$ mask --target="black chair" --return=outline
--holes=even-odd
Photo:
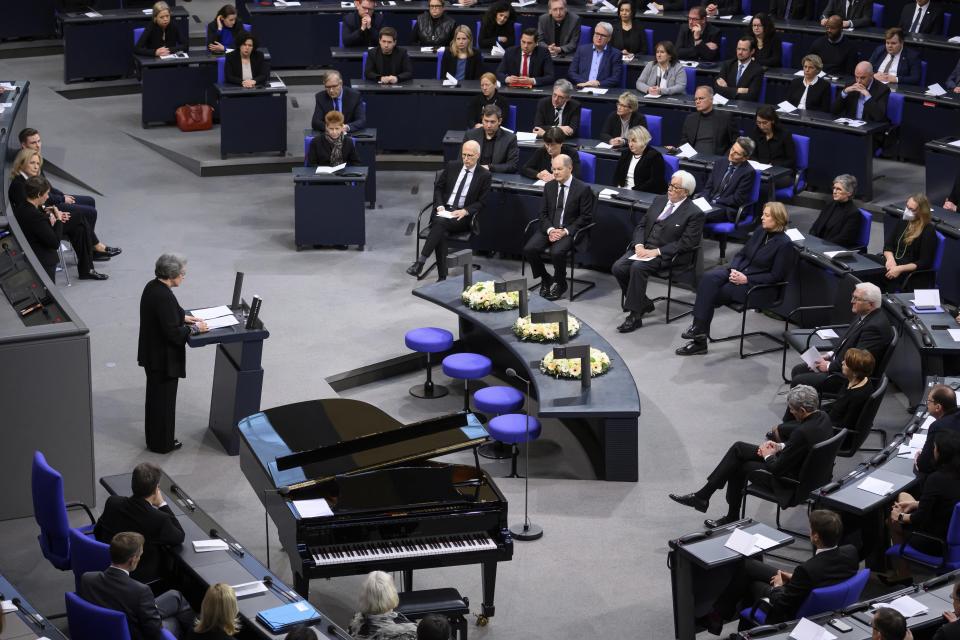
[[[448,233],[448,248],[455,251],[472,247],[472,237],[479,234],[479,217],[482,209],[472,215],[469,230],[457,233]],[[432,223],[433,202],[422,208],[417,218],[415,249],[415,261],[420,259],[421,242],[426,240],[429,235]],[[434,259],[417,277],[418,281],[424,279],[437,265]],[[479,265],[474,265],[474,269],[480,269]],[[426,213],[426,221],[424,218]]]
[[[936,231],[937,245],[933,264],[930,269],[918,269],[908,273],[900,290],[904,292],[911,292],[918,288],[937,288],[938,273],[941,267],[945,244],[945,237],[940,231]]]
[[[781,376],[785,383],[790,381],[785,374],[787,346],[801,354],[812,346],[822,347],[829,350],[835,347],[836,343],[828,339],[821,339],[816,334],[817,330],[832,329],[839,334],[848,327],[853,316],[849,302],[852,292],[860,280],[848,273],[838,281],[832,305],[808,305],[795,307],[787,316],[784,324]],[[791,329],[790,324],[796,322],[803,326],[821,319],[827,319],[828,323],[809,328]],[[811,314],[814,319],[803,319]]]
[[[589,239],[590,232],[597,223],[591,222],[577,230],[573,237],[572,246],[568,255],[570,272],[569,279],[569,300],[573,301],[578,297],[596,286],[595,282],[575,278],[576,256],[578,248]],[[538,217],[528,222],[524,229],[524,243],[530,236],[532,230],[541,222]],[[521,276],[525,275],[526,260],[521,256]],[[549,249],[543,252],[544,257],[548,257]],[[530,290],[536,289],[539,285],[530,286]],[[577,285],[581,285],[578,291]]]
[[[692,273],[690,280],[690,288],[695,291],[699,278],[702,273],[703,263],[702,246],[698,244],[689,250],[675,253],[666,267],[650,275],[649,277],[667,281],[667,296],[659,296],[651,299],[651,302],[666,301],[665,322],[667,324],[692,314],[694,303],[672,298],[672,291],[674,280],[677,276],[681,276]],[[671,317],[670,312],[670,303],[683,305],[690,308],[689,310]],[[680,261],[681,256],[693,254],[693,260],[689,262]],[[624,251],[631,252],[635,245],[631,240]],[[625,301],[625,295],[621,294],[621,307]]]
[[[887,436],[885,431],[874,427],[874,420],[881,404],[888,384],[887,376],[882,376],[880,383],[864,405],[855,423],[848,429],[847,437],[836,455],[843,457],[851,457],[859,451],[876,452],[887,446]],[[881,448],[868,448],[862,446],[872,432],[879,435],[881,442]],[[841,430],[835,427],[835,433]]]
[[[747,496],[751,495],[776,505],[776,529],[801,537],[807,537],[805,533],[792,531],[783,528],[780,522],[781,511],[798,505],[805,502],[809,504],[809,497],[812,491],[831,482],[835,460],[839,450],[847,436],[847,429],[842,429],[833,436],[815,445],[808,454],[801,467],[797,478],[777,477],[763,469],[755,470],[748,475],[741,506],[741,518],[745,513]],[[762,485],[759,478],[763,478]]]

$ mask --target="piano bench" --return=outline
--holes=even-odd
[[[414,591],[399,592],[399,605],[394,609],[414,622],[432,613],[443,615],[448,618],[459,640],[467,640],[467,622],[465,616],[469,614],[469,599],[462,596],[455,587]]]

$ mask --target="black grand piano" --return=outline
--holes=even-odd
[[[283,548],[288,552],[297,592],[307,598],[311,579],[360,574],[375,570],[403,571],[403,590],[412,589],[412,570],[453,565],[481,564],[483,588],[482,618],[493,616],[497,562],[510,560],[514,549],[507,522],[507,501],[491,478],[479,465],[475,447],[487,441],[487,432],[475,414],[462,412],[405,425],[370,404],[350,399],[322,399],[276,407],[244,418],[239,424],[241,468],[276,525]],[[436,462],[429,458],[472,448],[476,466]]]

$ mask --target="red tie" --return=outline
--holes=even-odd
[[[528,77],[528,60],[529,54],[523,54],[523,57],[520,75],[524,77]]]

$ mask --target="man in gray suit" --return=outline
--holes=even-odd
[[[502,128],[502,110],[495,104],[489,104],[483,108],[481,121],[482,127],[469,130],[465,133],[464,142],[472,140],[478,143],[481,149],[479,164],[492,173],[517,173],[519,155],[516,135]]]
[[[567,11],[567,0],[549,0],[549,13],[542,15],[538,21],[538,36],[539,44],[547,48],[552,56],[571,54],[575,51],[579,43],[581,20],[578,15]]]
[[[622,333],[628,333],[642,327],[642,316],[653,311],[656,305],[646,296],[647,281],[651,275],[667,267],[675,256],[691,250],[701,242],[705,214],[690,199],[696,189],[695,179],[690,173],[681,170],[674,173],[669,183],[667,195],[655,198],[633,234],[633,247],[613,265],[612,270],[625,296],[623,308],[629,315],[617,329]],[[677,265],[688,264],[695,259],[694,253],[687,253],[677,258]]]

